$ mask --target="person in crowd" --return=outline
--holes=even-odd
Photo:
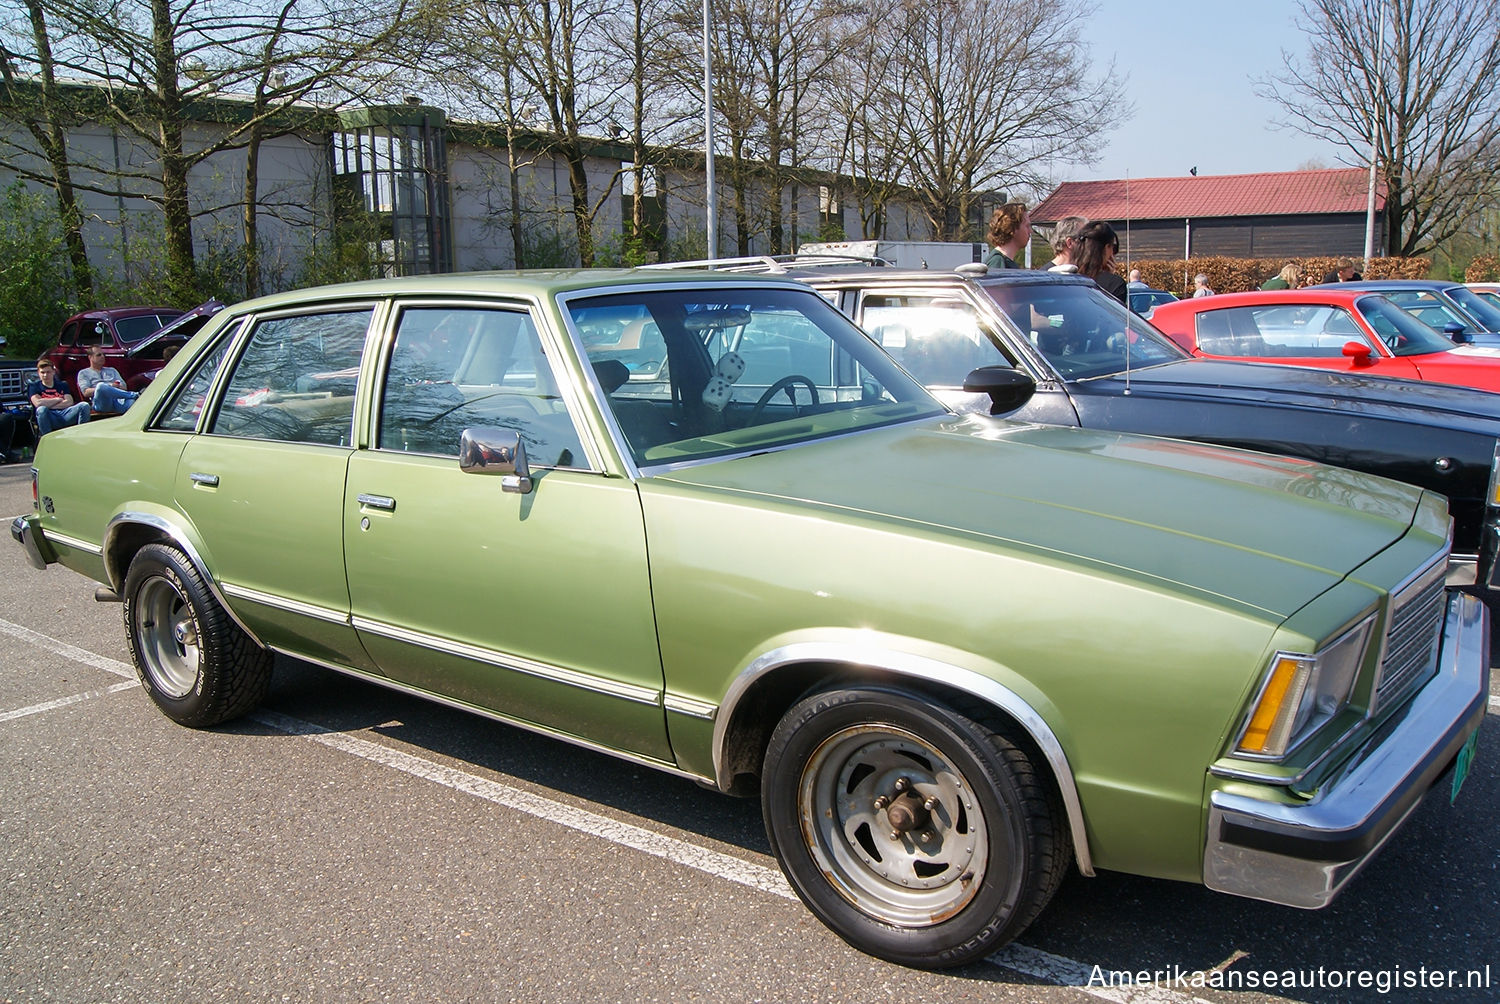
[[[1299,288],[1301,276],[1301,268],[1294,263],[1287,263],[1277,275],[1269,279],[1260,286],[1260,290],[1286,290]]]
[[[1141,269],[1134,268],[1129,271],[1127,282],[1127,289],[1131,290],[1140,289],[1150,289],[1149,285],[1143,280]]]
[[[1051,243],[1056,255],[1046,270],[1056,272],[1077,272],[1078,268],[1075,259],[1079,232],[1089,224],[1089,219],[1081,216],[1069,216],[1062,219],[1054,226]]]
[[[1194,278],[1194,290],[1192,294],[1193,298],[1205,297],[1214,295],[1215,291],[1208,286],[1208,276],[1203,273],[1199,273]]]
[[[1094,280],[1100,287],[1123,303],[1128,303],[1128,291],[1126,281],[1113,271],[1114,260],[1120,248],[1117,234],[1107,222],[1095,221],[1084,226],[1078,233],[1074,247],[1073,260],[1077,267],[1077,272]]]
[[[1341,259],[1335,269],[1328,271],[1323,277],[1322,282],[1327,283],[1357,281],[1362,278],[1353,261],[1349,259]]]
[[[106,357],[102,346],[90,346],[87,350],[88,366],[77,373],[76,380],[80,395],[90,405],[92,413],[118,413],[126,411],[138,397],[138,393],[128,391],[122,377],[115,368],[105,365]]]
[[[26,391],[34,408],[39,430],[42,435],[66,426],[82,424],[88,421],[90,408],[87,402],[75,402],[65,382],[58,374],[51,360],[44,356],[37,362],[37,378],[29,382]]]
[[[992,250],[985,260],[985,264],[994,269],[1012,269],[1021,268],[1016,259],[1031,239],[1032,231],[1026,204],[1019,202],[1008,202],[996,208],[989,225],[988,237]]]
[[[7,410],[0,410],[0,464],[17,462],[24,458],[19,446],[30,440],[29,429],[24,419],[24,412],[20,415]]]

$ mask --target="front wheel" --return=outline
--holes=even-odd
[[[1000,727],[987,727],[951,708],[906,692],[846,688],[814,694],[792,707],[771,735],[762,776],[762,804],[770,842],[790,883],[811,911],[855,948],[893,962],[925,968],[945,968],[977,960],[1017,936],[1049,901],[1071,861],[1060,805],[1026,754]]]
[[[165,544],[151,544],[142,548],[131,561],[124,586],[124,620],[134,664],[145,689],[162,712],[181,725],[206,728],[246,714],[261,702],[269,689],[273,657],[235,624],[210,591],[198,571],[179,549]]]

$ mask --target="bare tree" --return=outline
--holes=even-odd
[[[969,239],[969,211],[986,192],[1018,186],[1042,187],[1042,166],[1051,162],[1090,163],[1103,145],[1098,135],[1118,126],[1133,110],[1118,97],[1122,86],[1111,64],[1094,65],[1079,32],[1092,7],[1078,0],[898,0],[889,12],[884,34],[892,40],[891,73],[878,83],[895,119],[868,125],[879,133],[878,145],[906,152],[905,181],[920,194],[936,240]]]
[[[58,33],[26,58],[40,66],[47,52],[58,71],[92,84],[102,99],[99,118],[132,134],[153,152],[154,171],[122,171],[90,190],[151,201],[162,210],[166,288],[176,300],[192,300],[197,294],[189,172],[222,151],[242,148],[277,132],[273,123],[308,95],[347,77],[354,63],[376,51],[415,0],[395,0],[338,17],[338,9],[316,0],[286,0],[272,9],[235,0],[150,0],[101,6],[89,0],[41,0]],[[213,101],[244,100],[247,114],[224,117],[215,131],[188,138],[188,123],[213,112]],[[250,151],[245,198],[252,204],[256,196],[256,150]],[[254,206],[246,211],[246,235],[254,262]]]
[[[17,55],[0,43],[0,107],[17,117],[29,132],[48,165],[50,176],[43,180],[53,188],[56,195],[59,216],[71,264],[74,289],[80,305],[89,306],[93,300],[93,277],[83,233],[83,216],[77,200],[66,143],[67,127],[76,119],[59,92],[45,12],[39,0],[24,0],[34,48],[35,82],[21,79]]]
[[[1418,256],[1463,230],[1476,210],[1494,199],[1496,170],[1500,163],[1500,90],[1495,86],[1500,65],[1500,0],[1308,0],[1304,22],[1309,47],[1304,58],[1283,52],[1283,71],[1257,82],[1257,92],[1281,105],[1287,126],[1310,136],[1333,141],[1345,150],[1347,163],[1367,165],[1374,145],[1378,172],[1386,189],[1386,252],[1393,256]]]

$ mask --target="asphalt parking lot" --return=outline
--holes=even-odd
[[[942,974],[907,971],[854,952],[822,927],[791,894],[768,852],[756,801],[729,799],[684,781],[283,659],[268,704],[254,716],[215,730],[185,730],[158,714],[134,682],[117,605],[95,603],[92,583],[59,567],[36,573],[7,535],[0,542],[0,1001],[579,1001],[862,1001],[871,999],[1160,1002],[1294,1000],[1500,1001],[1500,686],[1495,683],[1475,765],[1456,804],[1437,790],[1332,908],[1308,913],[1214,894],[1195,886],[1112,874],[1072,879],[1022,940],[984,963]],[[8,518],[31,507],[26,466],[0,466],[0,513]],[[1204,987],[1216,970],[1246,989]],[[1121,973],[1162,979],[1121,988]]]

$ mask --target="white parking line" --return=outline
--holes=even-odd
[[[73,661],[123,677],[135,679],[137,674],[131,665],[75,646],[6,620],[0,618],[0,633],[5,633],[35,646],[63,656]]]
[[[486,800],[511,809],[785,899],[798,899],[780,871],[518,789],[366,740],[277,713],[263,711],[249,716],[264,725]],[[1187,1004],[1195,998],[1155,986],[1124,987],[1088,986],[1095,967],[1014,943],[991,955],[986,962],[1120,1004]]]
[[[1491,713],[1500,714],[1500,696],[1491,695],[1489,699],[1489,708]]]
[[[0,723],[47,711],[140,686],[139,680],[132,680],[112,685],[102,689],[76,694],[31,706],[0,713]]]
[[[261,711],[249,717],[266,726],[465,793],[520,812],[785,899],[797,898],[778,870],[518,789],[366,740],[275,712]],[[986,959],[993,965],[1117,1004],[1191,1004],[1200,998],[1149,984],[1125,986],[1089,985],[1100,968],[1013,942]],[[0,618],[0,631],[43,649],[130,680],[98,690],[1,714],[0,721],[35,713],[137,686],[134,668]],[[1500,707],[1500,698],[1490,697],[1491,709]]]

